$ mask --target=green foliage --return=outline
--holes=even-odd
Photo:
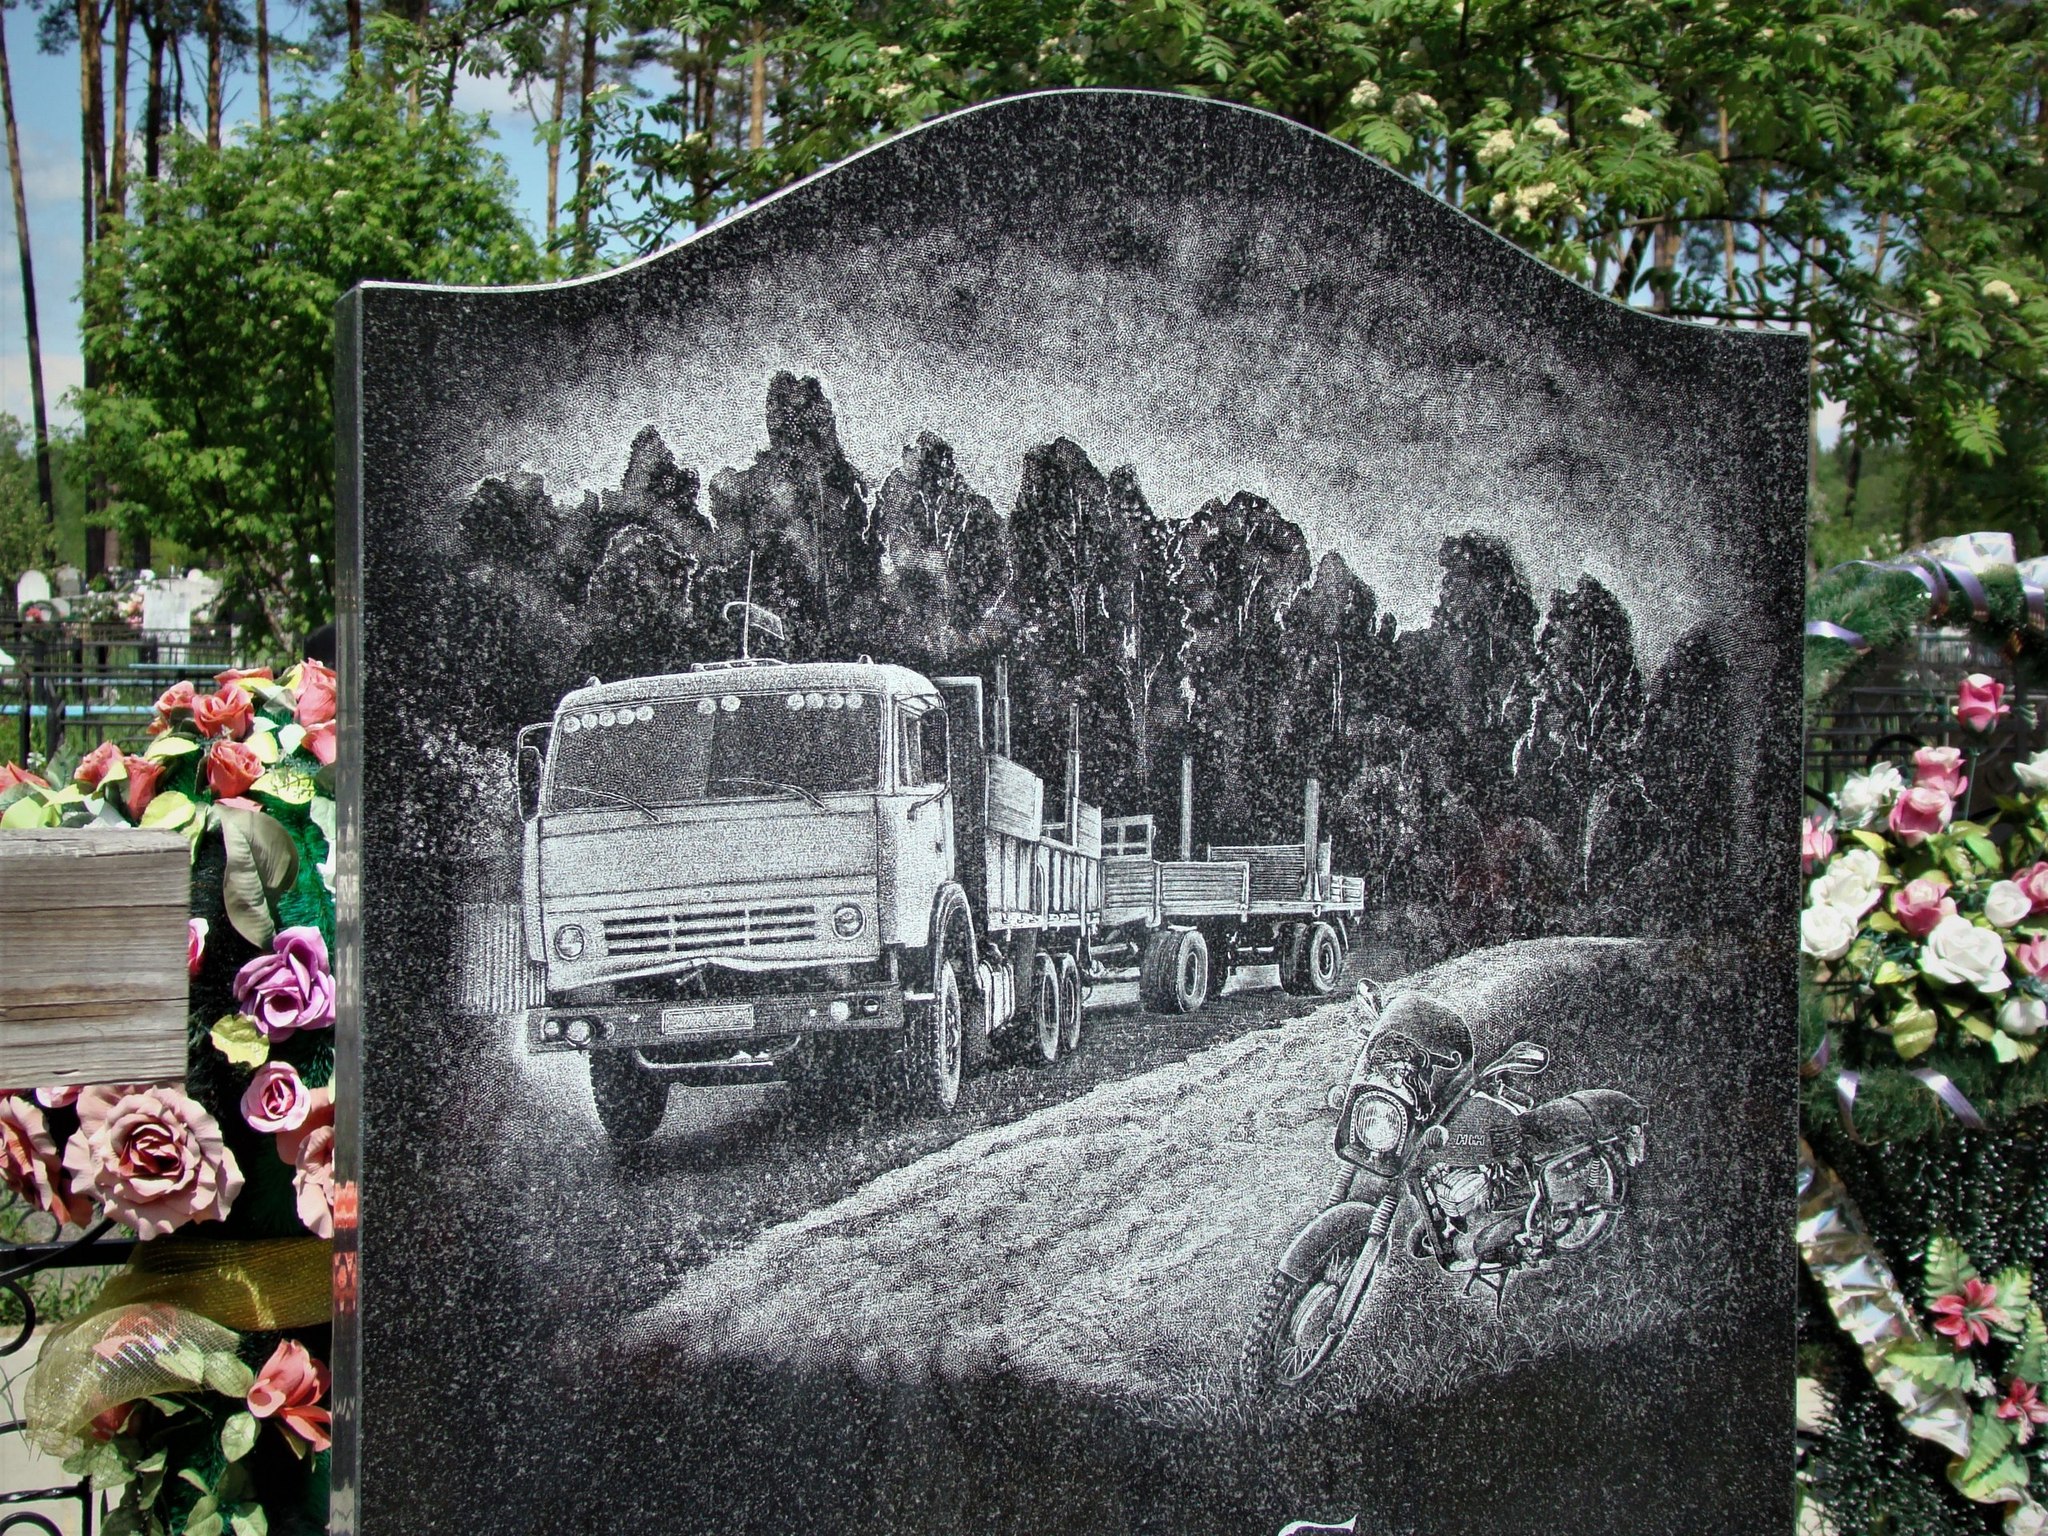
[[[88,273],[86,347],[100,382],[78,395],[86,434],[68,464],[74,473],[119,489],[111,514],[173,538],[195,559],[224,571],[232,591],[258,603],[280,633],[303,633],[332,613],[333,568],[333,305],[353,284],[368,279],[490,284],[532,278],[540,258],[513,209],[501,163],[481,148],[478,125],[451,113],[409,118],[396,98],[361,86],[332,101],[291,101],[266,128],[215,151],[195,139],[178,139],[164,181],[140,187],[134,217],[101,245]]]
[[[23,571],[36,567],[47,572],[56,555],[56,540],[38,499],[33,445],[25,426],[11,415],[0,414],[0,611],[13,618],[14,583]]]

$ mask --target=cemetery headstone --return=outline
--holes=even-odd
[[[52,595],[49,577],[40,570],[32,569],[22,572],[15,584],[15,594],[17,610],[30,604],[48,602]]]
[[[1802,339],[1653,319],[1587,291],[1348,147],[1266,114],[1161,94],[1073,91],[1009,99],[908,131],[661,254],[594,281],[503,291],[365,285],[340,308],[342,799],[335,1529],[376,1535],[455,1530],[1709,1533],[1790,1531],[1798,759],[1807,369]]]

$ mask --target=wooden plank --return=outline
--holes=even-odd
[[[1100,808],[1083,803],[1078,806],[1076,835],[1072,839],[1072,845],[1086,858],[1099,859],[1103,854],[1103,820]]]
[[[991,831],[1035,841],[1043,835],[1044,783],[1038,776],[1009,759],[992,755],[988,759],[988,825]]]
[[[1256,904],[1299,903],[1305,898],[1308,881],[1307,848],[1302,844],[1250,845],[1238,847],[1214,847],[1208,850],[1211,860],[1239,861],[1249,865],[1251,873],[1251,899]]]
[[[1244,862],[1199,861],[1189,862],[1174,861],[1159,864],[1160,905],[1166,917],[1213,916],[1241,913],[1250,902],[1250,866]]]
[[[1141,920],[1149,924],[1157,921],[1159,913],[1158,865],[1149,858],[1105,858],[1102,862],[1103,915],[1106,922],[1116,923]]]
[[[109,828],[27,830],[0,834],[0,1083],[12,1086],[159,1081],[185,1075],[187,996],[186,955],[191,849],[182,834]]]

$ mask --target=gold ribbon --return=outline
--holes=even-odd
[[[208,1380],[208,1357],[234,1353],[244,1332],[310,1328],[331,1319],[331,1246],[321,1238],[239,1241],[200,1239],[138,1244],[130,1263],[106,1283],[91,1311],[50,1331],[28,1383],[26,1437],[51,1455],[67,1454],[98,1416],[145,1397],[221,1389]]]
[[[1799,1203],[1796,1236],[1803,1261],[1823,1291],[1835,1320],[1859,1347],[1877,1385],[1898,1405],[1901,1425],[1911,1434],[1946,1448],[1957,1458],[1949,1467],[1951,1483],[1971,1451],[1973,1415],[1968,1398],[1956,1389],[1935,1387],[1914,1378],[1887,1361],[1886,1352],[1893,1344],[1925,1337],[1889,1265],[1869,1237],[1852,1199],[1833,1169],[1818,1160],[1802,1136],[1799,1149]],[[2024,1490],[2005,1488],[1983,1502],[2007,1502],[2006,1536],[2044,1536],[2048,1531],[2048,1510]]]

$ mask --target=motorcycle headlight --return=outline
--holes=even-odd
[[[557,930],[554,945],[557,955],[565,960],[575,960],[585,951],[586,937],[583,928],[575,924],[566,924]]]
[[[1367,1091],[1354,1100],[1348,1123],[1348,1132],[1351,1142],[1364,1151],[1382,1156],[1399,1152],[1406,1141],[1411,1124],[1408,1110],[1395,1099]]]

